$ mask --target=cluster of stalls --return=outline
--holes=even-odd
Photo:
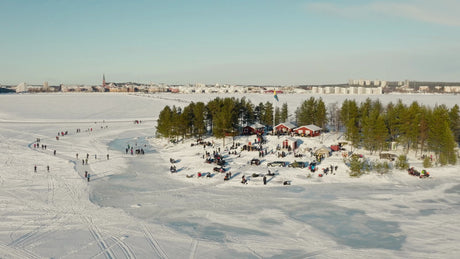
[[[302,142],[300,138],[296,137],[316,137],[321,135],[322,128],[312,124],[303,126],[298,126],[293,123],[287,122],[285,123],[281,123],[277,125],[273,128],[273,134],[279,136],[284,136],[284,139],[282,141],[282,145],[279,145],[277,149],[280,151],[285,150],[289,151],[293,151],[297,150]],[[346,142],[344,143],[340,143],[337,145],[333,145],[329,147],[323,146],[319,147],[314,150],[309,151],[311,155],[317,157],[318,159],[330,156],[334,151],[338,151],[343,150],[343,146]],[[268,131],[265,125],[258,123],[249,125],[245,126],[242,131],[243,135],[261,135]]]

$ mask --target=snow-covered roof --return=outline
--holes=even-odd
[[[288,128],[293,129],[297,127],[294,123],[288,122],[284,122],[286,123],[281,123],[275,126],[275,128],[281,125],[283,125],[287,127]]]
[[[259,123],[255,123],[253,124],[247,125],[247,127],[250,127],[255,129],[264,128],[265,128],[265,125]]]
[[[315,150],[315,153],[322,152],[330,152],[331,150],[331,148],[330,147],[322,146],[318,148]]]
[[[287,137],[286,140],[293,142],[297,142],[299,139],[291,137]]]
[[[309,129],[313,131],[319,131],[323,129],[315,125],[311,124],[309,125],[300,126],[294,129],[298,129],[304,127]]]

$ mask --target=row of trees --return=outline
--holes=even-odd
[[[354,100],[345,100],[340,108],[334,103],[327,108],[321,98],[317,99],[311,97],[300,105],[295,112],[295,122],[299,125],[315,124],[321,127],[334,126],[336,130],[343,130],[346,138],[354,148],[361,147],[373,153],[388,149],[390,142],[396,142],[404,146],[406,152],[412,150],[418,153],[430,151],[434,153],[438,161],[443,165],[448,163],[452,164],[456,163],[456,155],[455,148],[460,140],[460,107],[456,105],[450,109],[443,105],[439,105],[432,108],[414,102],[408,106],[400,100],[396,103],[391,102],[385,106],[378,100],[373,101],[369,99],[359,104]],[[245,98],[216,98],[206,104],[201,102],[191,103],[184,108],[167,106],[160,112],[157,129],[158,134],[165,137],[172,137],[203,136],[210,130],[215,137],[220,138],[226,136],[239,134],[243,126],[258,122],[265,125],[272,125],[288,121],[288,106],[286,102],[280,107],[274,108],[271,102],[261,103],[255,105]]]
[[[460,138],[460,112],[457,104],[449,110],[445,105],[439,105],[432,108],[421,105],[415,102],[408,106],[403,104],[400,99],[396,104],[390,102],[385,108],[378,100],[372,101],[369,99],[359,105],[353,100],[345,100],[340,110],[340,120],[343,124],[345,128],[345,136],[351,143],[353,147],[363,147],[371,152],[379,152],[387,148],[389,142],[396,142],[403,145],[406,153],[413,149],[416,153],[431,151],[436,155],[436,159],[442,165],[449,164],[455,164],[457,160],[457,155],[455,149]]]
[[[236,98],[216,98],[206,104],[200,102],[196,103],[192,102],[187,106],[183,108],[173,106],[172,108],[167,106],[160,112],[157,127],[157,133],[162,136],[167,137],[175,137],[180,136],[184,137],[191,136],[204,136],[209,128],[215,137],[221,138],[227,135],[234,135],[238,134],[242,126],[258,122],[265,125],[272,125],[274,117],[276,123],[283,122],[288,119],[288,108],[287,103],[284,103],[281,108],[274,109],[273,104],[268,102],[255,105],[245,98],[238,99]]]
[[[209,128],[215,137],[221,138],[227,135],[237,135],[243,126],[258,122],[264,125],[274,126],[282,122],[288,121],[288,107],[287,103],[283,103],[281,107],[274,108],[271,102],[261,103],[255,105],[245,98],[216,98],[206,104],[201,102],[195,103],[193,102],[184,108],[167,106],[160,112],[158,121],[157,130],[158,134],[165,137],[192,136],[203,136]],[[303,125],[314,124],[325,128],[327,121],[327,113],[325,105],[322,99],[316,99],[312,97],[304,102],[296,111],[296,123]]]

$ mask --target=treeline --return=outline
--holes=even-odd
[[[209,128],[215,137],[221,138],[227,135],[237,135],[242,126],[258,122],[265,125],[272,125],[273,121],[273,111],[275,115],[276,122],[287,120],[288,115],[287,104],[283,104],[281,110],[277,107],[274,111],[273,104],[268,102],[255,105],[244,97],[240,99],[234,98],[216,98],[206,104],[200,102],[196,103],[192,102],[183,109],[175,106],[171,107],[167,106],[160,112],[157,129],[157,133],[164,137],[175,137],[180,136],[184,137],[193,136],[202,136],[207,133]]]
[[[406,152],[412,150],[417,153],[433,152],[441,165],[457,163],[457,155],[455,149],[460,141],[460,107],[456,105],[450,109],[443,105],[439,105],[432,108],[414,102],[408,106],[400,100],[396,103],[391,102],[385,106],[378,100],[373,101],[369,99],[359,104],[354,100],[345,100],[339,108],[337,104],[332,104],[327,108],[321,98],[317,99],[312,97],[303,102],[295,111],[295,118],[292,118],[298,126],[312,124],[325,128],[329,125],[338,130],[342,129],[346,138],[353,148],[364,148],[372,153],[388,150],[390,142],[396,142],[402,145]],[[244,97],[240,99],[234,98],[216,98],[206,104],[201,102],[191,103],[184,108],[166,106],[160,113],[156,132],[162,137],[199,137],[210,133],[217,138],[239,135],[242,127],[258,122],[264,125],[273,126],[273,118],[276,124],[289,121],[288,104],[284,103],[279,107],[274,108],[273,103],[267,102],[255,105]]]
[[[230,135],[238,135],[242,127],[255,123],[260,123],[264,125],[273,126],[273,122],[277,124],[288,121],[288,104],[284,103],[279,107],[274,108],[273,103],[269,102],[260,102],[257,106],[244,97],[240,99],[234,98],[216,98],[206,104],[199,102],[195,103],[193,102],[184,108],[167,106],[160,112],[157,127],[157,132],[160,136],[167,137],[197,137],[205,135],[209,129],[215,137],[220,138]],[[302,125],[314,124],[324,127],[327,121],[325,103],[320,99],[311,98],[302,104],[296,111],[296,122]]]
[[[407,153],[410,149],[416,152],[433,152],[441,165],[451,164],[455,164],[457,160],[457,155],[455,149],[460,139],[460,115],[459,106],[457,105],[449,109],[444,105],[438,105],[433,108],[421,105],[415,102],[408,106],[403,104],[400,99],[396,104],[391,102],[384,107],[378,100],[372,101],[369,99],[359,105],[353,100],[345,100],[340,110],[340,120],[343,124],[345,128],[345,136],[351,143],[352,147],[362,147],[371,152],[379,152],[388,148],[389,142],[396,142],[402,145]]]

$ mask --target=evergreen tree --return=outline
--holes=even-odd
[[[273,124],[273,118],[274,112],[273,105],[272,103],[267,101],[264,106],[263,110],[261,123],[265,125],[271,125],[276,126],[274,125]]]
[[[386,128],[384,115],[380,114],[379,114],[376,121],[376,125],[374,134],[375,136],[375,142],[377,150],[381,152],[385,148],[387,140],[389,137],[388,129]]]
[[[419,136],[418,142],[420,146],[421,153],[425,152],[425,148],[429,133],[429,123],[428,121],[430,117],[431,111],[430,109],[424,106],[422,106],[420,110],[419,127],[419,132],[418,136]]]
[[[369,116],[372,110],[372,100],[369,98],[368,97],[365,101],[360,104],[358,112],[359,117],[358,121],[359,123],[360,128],[363,121],[362,119]]]
[[[364,166],[365,162],[357,156],[351,156],[348,162],[351,173],[350,171],[350,176],[354,177],[358,177],[365,173],[365,168],[364,170],[365,164]]]
[[[322,99],[323,98],[319,98],[315,103],[313,118],[313,124],[314,124],[324,129],[326,127],[327,119],[327,113],[325,104]]]
[[[184,107],[179,119],[180,121],[179,125],[180,129],[180,132],[183,138],[185,138],[185,136],[191,136],[193,132],[194,125],[193,124],[194,118],[194,114],[193,110],[195,106],[193,102],[188,105],[189,106]]]
[[[395,163],[395,168],[403,170],[405,170],[409,169],[409,164],[406,155],[399,155]]]
[[[160,111],[156,129],[158,134],[161,136],[166,137],[170,137],[171,135],[172,124],[171,123],[172,115],[172,111],[170,107],[166,106]]]
[[[358,107],[355,100],[345,100],[342,105],[342,110],[341,108],[340,116],[341,120],[345,126],[345,136],[347,140],[351,141],[351,146],[355,148],[359,146],[360,142],[360,130],[358,126],[359,122],[358,121],[359,118],[358,113]]]
[[[263,123],[265,111],[265,105],[261,102],[255,107],[255,111],[254,113],[255,117],[255,121],[261,123]]]
[[[362,117],[362,144],[364,148],[372,152],[371,153],[372,155],[374,144],[374,137],[375,125],[378,113],[376,117],[375,114],[371,114],[373,115],[366,115]]]
[[[399,99],[396,105],[390,102],[386,107],[385,120],[387,126],[391,141],[397,141],[397,139],[400,134],[401,120],[400,116],[404,113],[406,108],[403,103],[401,99]]]
[[[237,101],[233,98],[226,98],[221,100],[217,110],[213,119],[213,135],[218,138],[224,138],[228,134],[233,133],[237,131],[237,121],[239,112],[237,109]]]
[[[443,105],[434,108],[429,120],[429,125],[428,138],[427,140],[429,148],[435,153],[438,160],[441,165],[445,165],[448,163],[455,164],[456,162],[455,150],[456,145],[453,134],[451,130],[450,125],[448,109]]]
[[[372,153],[379,150],[383,150],[385,144],[388,137],[388,132],[385,124],[384,117],[381,113],[381,108],[378,106],[373,106],[368,116],[363,118],[362,137],[363,146]]]
[[[454,140],[458,143],[460,143],[460,110],[459,105],[455,104],[450,110],[449,112],[450,122],[450,128],[454,135]]]
[[[279,107],[276,107],[275,110],[275,125],[278,125],[281,121],[281,112]]]
[[[418,148],[419,133],[420,115],[420,108],[419,104],[415,101],[409,106],[405,112],[401,115],[402,121],[400,129],[401,133],[400,142],[405,146],[407,153],[410,148],[414,148],[417,152]]]
[[[212,132],[213,130],[214,132],[215,119],[218,113],[221,109],[221,107],[223,104],[223,102],[221,98],[218,97],[210,101],[206,104],[206,115],[207,123],[210,127]]]
[[[423,167],[428,168],[432,167],[432,163],[431,160],[428,156],[426,156],[423,161]]]
[[[178,136],[182,135],[181,128],[181,121],[180,117],[181,113],[181,108],[179,107],[173,106],[172,110],[171,123],[171,135],[177,138]]]
[[[206,132],[206,123],[205,125],[206,111],[205,104],[202,102],[198,102],[193,108],[193,134],[200,137],[203,136]]]
[[[283,103],[281,110],[280,118],[280,122],[278,123],[287,122],[288,118],[288,105],[285,101],[285,103]]]

